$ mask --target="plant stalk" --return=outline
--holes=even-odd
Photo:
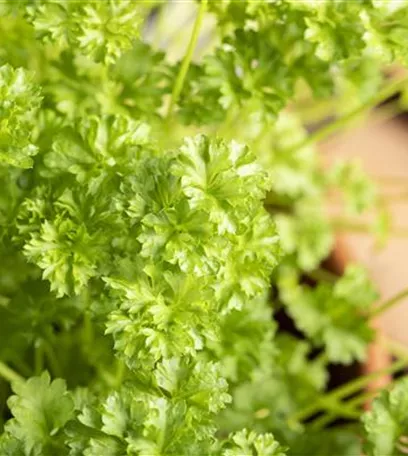
[[[376,96],[349,113],[349,114],[339,118],[333,122],[329,123],[308,136],[305,140],[293,147],[289,148],[289,153],[293,151],[316,143],[326,139],[330,136],[343,128],[362,114],[364,111],[369,110],[375,107],[400,91],[408,82],[408,78],[404,78],[393,82],[393,83],[383,88]]]
[[[93,328],[91,316],[89,310],[87,310],[84,315],[82,331],[81,335],[84,347],[88,348],[92,345],[94,337],[93,330]]]
[[[43,349],[46,356],[48,360],[50,368],[54,377],[61,377],[62,375],[62,370],[59,361],[53,348],[51,344],[47,340],[43,340]]]
[[[323,268],[319,268],[319,269],[314,270],[307,273],[308,277],[316,281],[321,281],[325,282],[334,283],[340,278],[328,270]]]
[[[387,338],[385,341],[385,345],[391,354],[395,356],[395,357],[399,357],[404,359],[408,362],[408,350],[405,346],[398,342]]]
[[[342,399],[354,393],[368,385],[373,380],[385,374],[392,374],[407,366],[407,359],[397,361],[386,368],[358,378],[343,385],[322,397],[314,403],[293,415],[288,421],[291,422],[303,421],[310,417],[322,409],[327,409],[327,404],[333,404],[333,401]]]
[[[17,369],[17,371],[21,373],[22,375],[26,377],[30,377],[32,374],[32,369],[24,360],[20,359],[13,359],[11,362],[12,366]]]
[[[401,291],[391,298],[386,301],[382,304],[376,307],[370,312],[369,317],[369,318],[373,318],[386,311],[390,308],[396,304],[397,304],[403,299],[408,296],[408,288]]]
[[[35,344],[34,351],[34,372],[36,376],[40,375],[44,368],[44,350],[43,345],[41,340],[37,340]]]
[[[120,359],[118,359],[117,362],[115,378],[115,383],[117,388],[119,388],[121,385],[123,381],[126,371],[126,365],[124,361]]]
[[[333,410],[331,410],[326,414],[313,421],[312,427],[316,430],[320,430],[329,424],[339,416],[345,416],[341,413],[337,413]],[[349,400],[345,404],[351,411],[355,408],[360,406],[373,397],[379,391],[367,391],[367,392]],[[358,412],[360,416],[359,409],[355,409],[355,412]]]
[[[167,113],[167,118],[170,117],[178,100],[181,93],[188,70],[190,66],[193,55],[197,42],[199,35],[200,30],[204,16],[206,11],[208,0],[201,0],[199,8],[195,22],[193,28],[191,37],[187,49],[174,85]]]
[[[333,228],[338,231],[358,233],[364,234],[368,234],[372,232],[372,228],[369,224],[363,223],[357,221],[340,218],[336,217],[331,220],[331,224]],[[408,228],[404,227],[391,227],[390,231],[390,235],[399,238],[404,238],[408,237]]]
[[[20,382],[24,380],[22,376],[21,376],[7,365],[4,363],[0,361],[0,376],[7,381],[11,383],[14,382]]]

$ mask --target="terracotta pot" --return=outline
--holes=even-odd
[[[336,245],[332,260],[332,267],[340,274],[348,262],[360,263],[366,268],[381,294],[382,303],[408,287],[406,260],[408,253],[408,181],[408,118],[406,114],[385,122],[380,120],[375,114],[365,124],[354,130],[333,138],[324,144],[321,149],[323,162],[329,166],[339,158],[357,160],[361,162],[363,168],[376,182],[388,206],[388,210],[392,217],[393,233],[385,247],[379,251],[371,235],[362,233],[344,233],[337,238]],[[376,337],[369,350],[368,360],[364,367],[364,374],[382,370],[391,364],[391,356],[384,347],[382,340],[395,341],[408,348],[408,332],[405,325],[408,320],[408,299],[403,299],[372,322]],[[385,387],[392,378],[386,375],[373,381],[369,386],[370,391]],[[336,211],[335,202],[330,202],[328,211]],[[366,217],[361,221],[368,225],[372,222],[372,218]]]
[[[382,329],[377,320],[373,320],[371,323],[375,333],[375,338],[369,347],[367,360],[362,369],[362,375],[379,371],[388,367],[392,361],[389,353],[382,342],[383,337],[384,337]],[[338,236],[335,244],[335,248],[328,262],[328,267],[334,272],[339,275],[343,273],[348,263],[353,262],[353,255],[342,236]],[[373,380],[367,387],[367,391],[376,391],[385,387],[390,383],[392,379],[390,375],[384,375]],[[369,406],[369,401],[364,405],[367,409]]]
[[[322,146],[321,155],[323,162],[329,166],[339,159],[350,159],[360,161],[363,169],[377,182],[378,187],[387,204],[388,210],[392,217],[393,230],[389,240],[384,248],[379,249],[371,235],[360,232],[343,233],[337,243],[336,255],[339,265],[344,266],[348,259],[364,266],[380,292],[382,301],[387,300],[407,288],[406,260],[408,254],[408,118],[403,116],[395,120],[379,123],[377,117],[355,130],[334,138]],[[395,340],[408,348],[408,332],[405,325],[408,320],[408,298],[399,302],[380,316],[373,324],[390,340]],[[335,215],[341,213],[337,200],[328,202],[328,212]],[[356,220],[367,225],[373,224],[373,217],[365,216]]]

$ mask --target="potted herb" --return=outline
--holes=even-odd
[[[340,162],[328,170],[320,165],[315,146],[323,139],[350,126],[378,105],[407,88],[406,78],[386,76],[389,65],[407,63],[408,2],[254,1],[205,0],[185,4],[150,1],[105,0],[72,2],[6,1],[0,5],[0,220],[1,248],[0,299],[1,455],[334,455],[390,455],[407,453],[408,381],[398,381],[375,399],[369,412],[362,411],[374,392],[366,388],[377,378],[402,371],[408,363],[404,353],[390,345],[396,359],[380,371],[361,376],[328,391],[329,366],[366,362],[368,348],[374,337],[371,320],[398,299],[376,304],[379,297],[363,268],[349,264],[341,275],[323,263],[334,250],[337,230],[357,229],[353,218],[368,210],[378,214],[373,233],[382,239],[387,232],[386,213],[373,185],[356,163]],[[346,204],[342,215],[333,217],[323,210],[328,194],[339,191]],[[278,325],[280,312],[292,323],[291,332]]]

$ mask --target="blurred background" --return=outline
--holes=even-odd
[[[352,258],[366,266],[373,280],[377,283],[384,300],[391,298],[407,287],[408,268],[407,264],[408,248],[408,116],[404,113],[385,120],[374,111],[371,117],[346,134],[326,142],[320,150],[328,164],[338,157],[358,158],[366,172],[371,176],[387,203],[387,207],[392,225],[389,238],[384,245],[378,245],[372,236],[363,231],[345,232],[340,235],[342,242]],[[377,323],[387,336],[408,345],[408,332],[406,328],[408,317],[408,297],[379,316]],[[373,223],[366,217],[366,223]]]

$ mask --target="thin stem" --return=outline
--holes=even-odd
[[[332,218],[331,223],[334,229],[342,231],[349,231],[363,233],[368,233],[371,231],[371,227],[367,224],[341,218],[337,217],[333,219]]]
[[[14,382],[20,382],[24,380],[22,376],[21,376],[6,364],[0,361],[0,376],[4,379],[11,383]]]
[[[36,376],[40,375],[44,368],[44,350],[43,345],[41,340],[37,340],[35,344],[34,351],[34,371]]]
[[[386,368],[377,371],[356,379],[340,387],[333,391],[333,397],[338,398],[343,398],[348,396],[363,388],[369,384],[373,380],[386,374],[391,374],[396,372],[401,369],[407,365],[407,359],[397,361]]]
[[[288,150],[290,152],[302,148],[321,141],[327,138],[347,125],[358,117],[365,111],[370,109],[385,101],[403,88],[408,83],[408,78],[404,78],[396,81],[382,89],[377,95],[348,114],[330,123],[311,134],[303,141]]]
[[[62,370],[58,359],[52,346],[47,340],[42,341],[43,345],[43,349],[46,356],[48,360],[50,368],[54,377],[61,377],[62,375]]]
[[[324,415],[313,421],[312,427],[316,430],[320,430],[325,427],[337,418],[338,418],[339,414],[333,411],[329,411],[328,413]],[[370,399],[378,392],[376,391],[367,391],[366,393],[358,395],[358,396],[350,400],[345,403],[349,409],[353,409],[356,407],[358,407]],[[359,410],[357,408],[356,411],[358,414],[360,416]],[[340,415],[341,416],[345,415]]]
[[[329,363],[329,359],[327,353],[324,351],[323,351],[320,353],[315,357],[311,360],[315,363],[321,362],[322,363],[327,364]]]
[[[126,365],[123,360],[119,359],[118,358],[117,363],[115,378],[115,383],[117,387],[120,387],[123,381],[126,371]]]
[[[213,134],[217,134],[217,135],[226,139],[230,139],[236,131],[241,119],[245,114],[245,110],[242,109],[238,111],[235,109],[230,109],[228,112],[225,120],[220,127],[216,126],[213,127]]]
[[[335,413],[331,410],[330,412],[322,416],[313,422],[312,426],[314,430],[321,430],[333,421],[338,418],[339,415]]]
[[[332,218],[331,223],[333,228],[338,231],[358,233],[365,234],[369,234],[373,232],[372,228],[369,224],[363,223],[357,221],[340,218]],[[408,228],[404,227],[391,227],[390,231],[390,235],[396,237],[400,238],[404,238],[408,237]]]
[[[390,308],[396,304],[397,304],[403,299],[408,296],[408,288],[401,291],[391,298],[387,300],[383,303],[372,310],[369,315],[369,318],[373,318],[386,311]]]
[[[391,354],[397,357],[400,357],[408,361],[408,349],[403,345],[398,342],[387,338],[386,340],[385,338],[385,345]]]
[[[327,394],[310,405],[299,411],[288,420],[292,422],[302,421],[310,417],[322,409],[327,409],[328,404],[333,404],[333,401],[342,399],[362,389],[366,386],[373,380],[385,374],[392,374],[407,366],[407,359],[396,361],[396,362],[386,368],[361,377],[359,377],[354,380],[347,383]]]
[[[307,273],[308,276],[312,279],[317,281],[321,281],[328,282],[332,283],[337,281],[339,277],[334,274],[328,270],[326,269],[321,268],[314,270]]]
[[[326,409],[340,416],[347,418],[355,419],[359,419],[360,415],[360,413],[348,404],[344,402],[334,401],[327,401],[327,404],[325,401]]]
[[[167,115],[168,119],[172,113],[181,93],[183,86],[193,55],[199,35],[200,30],[207,6],[208,0],[201,0],[199,8],[195,22],[193,28],[191,37],[187,49],[174,85],[168,110]]]
[[[317,124],[318,122],[322,123],[326,119],[333,115],[339,102],[339,101],[336,97],[324,102],[324,103],[320,101],[317,107],[312,105],[304,105],[299,107],[298,101],[294,110],[298,116],[306,122]],[[404,111],[398,102],[388,103],[384,106],[376,107],[375,116],[370,120],[374,125],[383,123],[393,119]]]
[[[117,388],[117,386],[118,386],[116,381],[115,376],[108,372],[104,370],[97,367],[96,366],[96,370],[99,376],[103,379],[107,386],[108,386],[111,388]]]
[[[31,368],[24,360],[20,359],[13,359],[11,362],[12,365],[21,373],[25,376],[28,377],[32,375],[32,370]]]
[[[394,356],[402,358],[408,361],[408,351],[405,346],[394,341],[387,340],[385,344],[388,349]],[[361,394],[347,401],[347,405],[350,407],[354,407],[359,406],[369,400],[379,392],[375,390],[367,391],[363,394]],[[327,425],[337,417],[336,413],[329,412],[328,414],[324,415],[313,422],[313,429],[321,429]]]
[[[94,336],[92,322],[91,315],[89,311],[85,311],[83,322],[82,333],[82,338],[83,344],[85,348],[89,348],[92,344]]]

